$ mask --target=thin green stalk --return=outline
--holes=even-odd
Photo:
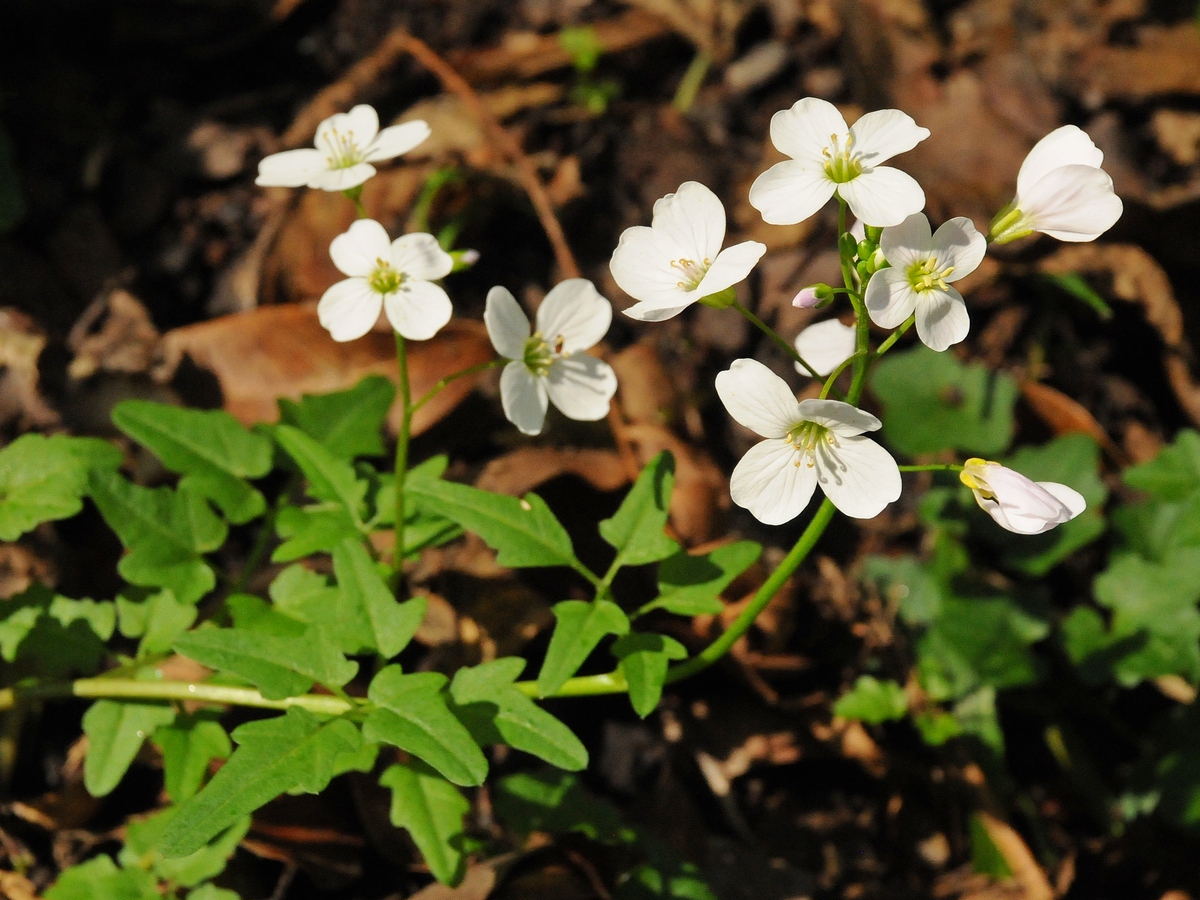
[[[680,82],[673,100],[673,106],[681,114],[686,114],[693,104],[707,74],[712,62],[711,56],[703,51],[699,51],[694,57]]]
[[[874,358],[878,358],[887,352],[898,340],[902,336],[912,327],[915,322],[915,314],[913,314],[882,342],[874,354]]]
[[[697,655],[669,669],[666,678],[668,683],[680,680],[701,671],[719,660],[745,633],[787,580],[804,561],[823,533],[833,516],[835,507],[829,499],[825,498],[814,517],[785,558],[758,590],[749,604],[722,635]]]
[[[354,203],[358,219],[364,219],[368,217],[361,199],[364,186],[360,185],[343,191],[343,194]]]
[[[570,679],[565,683],[551,696],[556,698],[604,695],[627,692],[628,685],[623,674],[618,670],[613,672],[588,676],[581,676]],[[539,697],[536,681],[520,681],[513,684],[516,688],[531,697]]]
[[[440,391],[459,378],[465,377],[507,364],[510,360],[501,358],[478,364],[447,376],[438,382],[411,406],[411,414],[413,415],[427,403],[431,401]]]
[[[411,421],[413,411],[411,398],[405,338],[397,331],[395,337],[399,377],[399,387],[402,410],[401,422],[398,430],[394,472],[395,508],[395,544],[393,554],[393,568],[396,579],[396,595],[399,600],[404,593],[403,582],[403,564],[405,556],[404,536],[405,518],[405,482],[407,471]]]
[[[857,350],[833,370],[827,378],[819,396],[820,399],[826,399],[832,390],[837,379],[847,368],[855,362],[859,354]]]
[[[939,471],[960,472],[964,470],[964,466],[959,464],[922,464],[920,465],[902,465],[898,466],[899,470],[903,472],[934,472]]]
[[[729,306],[735,309],[785,352],[790,358],[807,370],[812,377],[820,380],[821,376],[812,366],[801,357],[792,344],[787,341],[746,307],[735,299]]]

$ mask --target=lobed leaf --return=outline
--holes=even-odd
[[[42,522],[69,518],[82,510],[82,497],[87,493],[88,475],[91,469],[114,470],[121,464],[121,452],[107,442],[96,439],[24,434],[0,451],[0,541],[13,541]]]
[[[157,847],[171,820],[179,813],[179,807],[168,807],[147,818],[132,822],[127,829],[126,842],[118,857],[120,864],[127,868],[149,868],[160,880],[183,887],[194,887],[220,874],[249,830],[251,822],[249,816],[243,817],[209,843],[186,856],[167,859]]]
[[[379,375],[368,375],[351,389],[320,395],[304,395],[299,402],[283,398],[278,401],[281,421],[302,431],[337,458],[348,460],[361,456],[382,456],[385,451],[382,436],[383,426],[395,395],[395,387],[389,379]]]
[[[125,400],[113,408],[112,420],[119,429],[151,450],[167,468],[184,476],[181,484],[215,503],[230,522],[242,525],[265,512],[265,501],[261,493],[243,479],[262,477],[272,468],[272,450],[270,442],[263,436],[250,432],[224,410],[194,410],[151,401]]]
[[[706,554],[692,554],[681,551],[660,562],[658,569],[658,596],[646,610],[661,608],[676,614],[689,616],[720,613],[725,607],[719,596],[735,578],[751,566],[763,552],[761,545],[751,541],[739,541],[719,547]]]
[[[630,701],[636,713],[643,718],[650,714],[657,706],[661,696],[670,660],[681,660],[687,657],[686,648],[677,641],[664,635],[647,633],[631,633],[619,638],[614,644],[611,652],[619,659],[619,668],[627,682]]]
[[[662,451],[648,463],[614,515],[599,523],[599,531],[604,540],[617,550],[615,566],[636,566],[658,561],[670,556],[679,550],[679,545],[664,533],[669,515],[669,505],[674,483],[674,459],[669,451]]]
[[[207,773],[210,762],[215,759],[227,759],[233,749],[227,733],[211,711],[179,714],[172,723],[159,727],[151,738],[163,755],[164,788],[168,796],[176,803],[186,800],[198,791]]]
[[[362,524],[363,503],[367,485],[358,479],[350,463],[337,457],[315,440],[297,428],[282,423],[271,429],[275,439],[302,471],[308,483],[308,494],[314,498],[340,506],[357,526]]]
[[[375,564],[359,540],[345,539],[333,550],[333,564],[339,590],[337,620],[343,633],[354,636],[347,643],[358,645],[352,648],[342,647],[352,653],[372,649],[385,659],[391,659],[409,644],[425,616],[427,601],[423,598],[413,598],[399,604],[376,568]]]
[[[892,680],[880,681],[869,675],[863,675],[858,677],[852,690],[838,699],[834,706],[835,715],[848,719],[862,721],[875,725],[903,718],[908,708],[908,700],[903,686]]]
[[[159,727],[168,724],[175,719],[175,711],[170,705],[157,703],[96,700],[83,716],[83,730],[89,739],[84,764],[84,783],[89,793],[96,797],[106,796],[118,785],[147,738]]]
[[[622,635],[628,633],[630,627],[628,617],[615,603],[600,598],[590,603],[576,600],[560,602],[552,608],[557,621],[537,682],[538,691],[541,696],[553,694],[576,672],[600,641],[608,634]]]
[[[465,873],[465,853],[462,846],[463,820],[471,806],[456,787],[419,762],[393,764],[381,775],[380,784],[392,790],[391,822],[409,832],[433,874],[441,883],[452,885],[459,883]]]
[[[1186,499],[1200,490],[1200,433],[1193,429],[1184,429],[1178,433],[1172,443],[1162,449],[1153,460],[1125,469],[1122,476],[1126,484],[1136,489],[1144,491],[1159,499],[1167,501],[1178,501]]]
[[[56,883],[44,892],[45,900],[162,900],[157,880],[150,872],[135,868],[119,869],[110,856],[100,855],[63,871]]]
[[[5,617],[0,620],[0,658],[10,663],[20,660],[23,669],[60,678],[72,672],[92,673],[98,668],[107,651],[106,642],[113,634],[116,618],[114,603],[104,601],[76,600],[59,595],[43,585],[34,585],[22,593],[6,600],[1,608]]]
[[[191,627],[197,616],[197,608],[193,605],[179,602],[172,591],[165,589],[139,598],[133,596],[141,591],[127,590],[117,597],[116,602],[120,633],[126,637],[141,637],[138,653],[139,658],[168,651],[177,637]]]

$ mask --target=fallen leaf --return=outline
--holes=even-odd
[[[1134,46],[1115,45],[1099,42],[1087,47],[1081,54],[1068,80],[1089,107],[1098,107],[1113,100],[1136,103],[1158,97],[1200,94],[1200,33],[1191,19],[1168,26],[1148,25],[1138,29]]]
[[[1200,113],[1167,109],[1159,109],[1154,112],[1150,124],[1151,130],[1159,146],[1179,165],[1190,165],[1200,160]]]
[[[609,450],[526,446],[505,454],[489,462],[476,480],[475,487],[493,492],[521,496],[540,485],[561,475],[571,474],[583,479],[600,491],[613,491],[629,483],[618,452]]]
[[[1009,825],[986,811],[979,811],[975,814],[985,827],[989,837],[996,848],[1000,852],[1018,884],[1023,888],[1025,900],[1052,900],[1055,895],[1052,886],[1028,846],[1018,833]]]
[[[176,329],[165,334],[161,344],[162,363],[153,374],[161,381],[170,380],[185,356],[217,377],[225,409],[245,424],[278,420],[278,398],[299,399],[302,394],[321,394],[350,388],[368,374],[382,374],[395,379],[395,345],[392,335],[373,332],[356,341],[335,343],[318,321],[314,304],[277,304]],[[454,319],[429,341],[410,343],[408,359],[413,399],[421,397],[444,377],[493,358],[492,348],[482,323]],[[413,420],[413,434],[420,434],[449,413],[471,391],[479,376],[458,378],[420,409]],[[399,421],[400,407],[394,404],[388,422],[394,433]]]
[[[16,872],[8,871],[0,871],[0,895],[8,900],[40,900],[34,885],[27,877]]]
[[[125,289],[115,289],[99,297],[90,304],[73,326],[67,338],[68,346],[75,354],[68,368],[68,376],[79,381],[98,372],[140,373],[149,370],[154,360],[160,336],[143,304]]]
[[[14,426],[19,431],[48,428],[59,423],[59,414],[46,403],[40,392],[38,360],[46,344],[45,335],[28,315],[13,308],[0,308],[0,427]]]
[[[28,547],[21,543],[0,543],[0,599],[6,599],[22,592],[35,583],[53,586],[57,581],[57,574],[52,563],[36,554]]]
[[[1125,453],[1110,437],[1093,415],[1082,404],[1053,387],[1035,381],[1023,380],[1018,384],[1023,397],[1029,405],[1055,435],[1079,432],[1089,435],[1098,443],[1118,466],[1129,464]]]

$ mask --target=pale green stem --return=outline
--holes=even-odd
[[[801,357],[792,344],[787,341],[746,307],[735,299],[729,306],[735,309],[779,347],[794,361],[808,371],[812,377],[820,381],[821,377],[812,366]]]
[[[681,114],[686,114],[693,104],[712,62],[711,56],[703,51],[699,51],[694,57],[682,78],[673,100],[673,106]]]
[[[21,702],[72,697],[138,700],[183,701],[283,710],[293,707],[299,707],[318,714],[336,716],[345,713],[363,704],[333,696],[312,694],[278,700],[267,699],[254,689],[220,685],[168,681],[154,682],[140,680],[97,677],[81,679],[72,682],[43,685],[16,686],[0,690],[0,711],[10,709]]]
[[[485,371],[505,365],[511,360],[501,358],[478,364],[447,376],[438,382],[410,407],[412,416],[446,387],[457,379]]]
[[[395,508],[395,544],[393,554],[393,568],[396,579],[395,593],[398,599],[402,599],[404,592],[403,581],[405,511],[405,482],[407,471],[411,420],[413,411],[411,398],[405,338],[397,331],[395,337],[399,377],[399,388],[402,407],[401,423],[398,430],[394,474]]]
[[[964,470],[964,466],[959,464],[921,464],[919,465],[902,465],[898,466],[899,470],[903,472],[935,472],[939,471],[960,472]]]
[[[915,314],[912,315],[903,323],[890,335],[883,341],[873,355],[873,358],[877,358],[885,354],[898,340],[902,336],[912,327],[915,322]]]

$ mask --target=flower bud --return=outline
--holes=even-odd
[[[795,308],[804,309],[812,309],[831,303],[835,296],[834,289],[828,285],[823,283],[818,284],[807,287],[798,292],[793,299],[792,304]]]

